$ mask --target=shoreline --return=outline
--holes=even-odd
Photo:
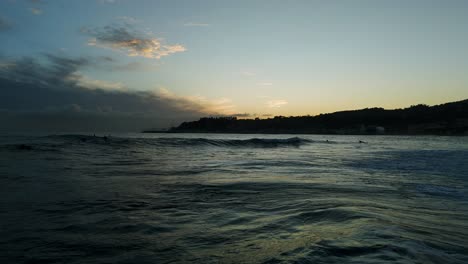
[[[459,137],[464,137],[468,136],[468,133],[456,134],[440,134],[420,133],[416,133],[412,134],[408,133],[391,133],[377,134],[355,133],[318,133],[296,132],[263,132],[255,131],[257,132],[251,131],[244,132],[214,131],[164,131],[154,130],[156,131],[149,130],[145,130],[138,133],[149,134],[238,134],[242,135],[249,134],[254,134],[277,135],[315,135],[348,136],[436,136]]]

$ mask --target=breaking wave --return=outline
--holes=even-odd
[[[196,138],[125,138],[106,136],[102,137],[83,135],[56,135],[52,136],[48,136],[47,138],[67,141],[71,143],[85,143],[118,145],[119,144],[146,144],[151,145],[180,147],[189,146],[204,146],[227,147],[250,147],[263,148],[286,147],[298,147],[302,145],[313,143],[314,141],[298,137],[284,138],[254,138],[242,140],[238,139],[218,139]]]

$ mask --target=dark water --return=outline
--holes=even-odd
[[[105,138],[74,135],[50,136],[0,136],[0,263],[468,263],[468,137],[386,137],[255,135],[163,135],[136,134]]]

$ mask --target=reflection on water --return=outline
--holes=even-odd
[[[4,136],[0,140],[0,223],[1,263],[313,263],[468,263],[468,138],[446,137],[386,137],[251,135],[130,134],[109,138],[74,135],[37,137]]]

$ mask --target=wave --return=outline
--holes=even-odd
[[[200,146],[231,147],[254,147],[263,148],[286,147],[297,147],[314,142],[311,140],[295,137],[281,139],[277,138],[270,139],[264,138],[253,138],[244,140],[236,139],[218,139],[196,138],[124,138],[108,136],[98,137],[99,136],[77,135],[55,135],[46,137],[50,139],[62,140],[74,143],[86,144],[84,143],[114,145],[131,144],[175,147]]]
[[[43,143],[41,144],[34,143],[36,144],[6,144],[0,145],[0,151],[17,152],[38,152],[36,151],[43,152],[58,152],[61,146],[50,144]]]
[[[281,139],[273,139],[255,138],[243,140],[231,139],[215,139],[195,138],[191,139],[183,138],[159,139],[157,143],[161,143],[178,144],[188,146],[204,146],[233,147],[262,147],[266,148],[271,147],[282,147],[293,146],[298,147],[305,144],[311,143],[313,142],[309,140],[296,137]]]

